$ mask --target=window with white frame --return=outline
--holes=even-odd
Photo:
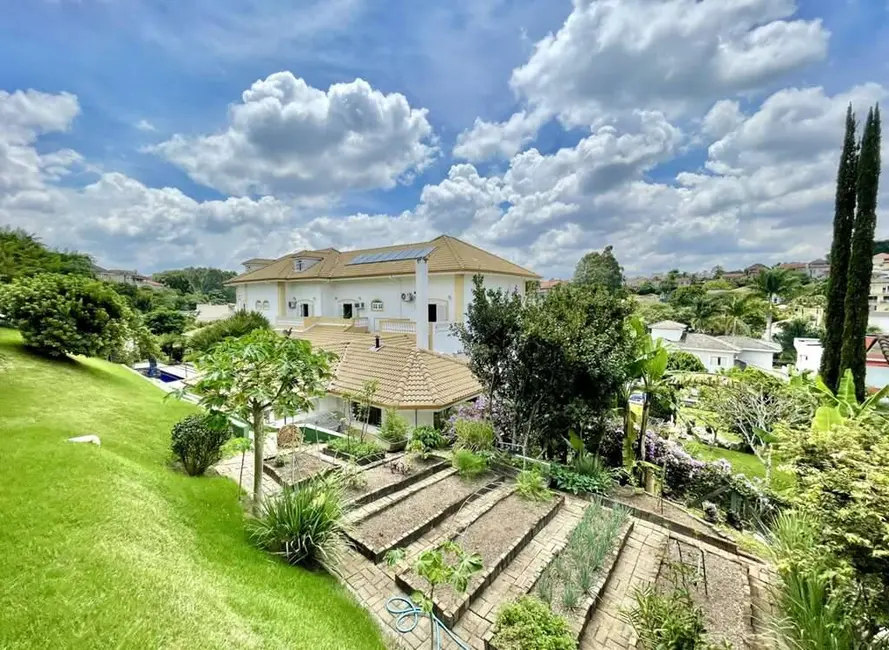
[[[710,366],[722,367],[723,365],[723,357],[719,356],[711,356],[710,359]]]
[[[269,310],[270,308],[270,303],[268,300],[264,300],[262,303],[262,309],[265,310]]]
[[[255,305],[255,309],[257,310],[261,310],[262,308],[262,301],[260,300],[256,300]]]
[[[384,308],[383,300],[372,300],[370,304],[371,311],[378,312],[382,312]]]

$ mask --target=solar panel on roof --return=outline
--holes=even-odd
[[[424,247],[404,250],[375,253],[362,254],[355,257],[346,264],[348,265],[368,264],[373,263],[425,259],[435,250],[435,247]]]

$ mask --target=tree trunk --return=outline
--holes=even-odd
[[[766,333],[767,341],[772,342],[772,323],[773,317],[772,313],[773,303],[773,294],[769,294],[768,298],[768,302],[766,318]]]
[[[242,488],[242,481],[244,465],[245,461],[246,449],[242,449],[242,457],[240,466],[238,487],[239,485],[239,499],[240,497],[240,491]]]
[[[264,439],[264,433],[263,410],[257,407],[253,407],[254,463],[253,502],[254,514],[259,514],[262,498],[263,455]]]

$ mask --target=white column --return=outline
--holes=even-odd
[[[426,260],[418,259],[416,262],[415,283],[416,289],[416,308],[417,312],[416,321],[416,340],[418,349],[428,349],[429,328],[428,323],[428,265]]]

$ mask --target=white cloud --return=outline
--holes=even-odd
[[[550,118],[544,111],[538,110],[527,112],[523,110],[513,114],[506,122],[489,122],[476,118],[472,128],[464,131],[458,137],[452,153],[455,157],[477,162],[497,157],[509,158],[521,151],[524,146],[533,140],[539,128]]]
[[[412,108],[403,95],[395,93],[384,95],[360,79],[344,84],[334,84],[325,92],[312,87],[289,72],[279,72],[255,83],[242,94],[242,102],[231,106],[227,127],[220,133],[192,138],[180,135],[150,148],[186,171],[196,181],[230,194],[277,193],[306,197],[334,195],[352,189],[390,188],[428,165],[437,153],[434,135],[425,110]]]
[[[152,123],[145,119],[141,119],[135,124],[135,128],[142,131],[151,132],[155,132],[157,129]]]
[[[675,117],[724,97],[765,87],[793,69],[826,57],[828,34],[819,21],[786,21],[797,11],[793,0],[574,0],[574,9],[560,30],[538,42],[528,62],[513,71],[510,83],[517,94],[532,106],[558,116],[568,125],[587,125],[621,110],[648,109],[661,111]]]

